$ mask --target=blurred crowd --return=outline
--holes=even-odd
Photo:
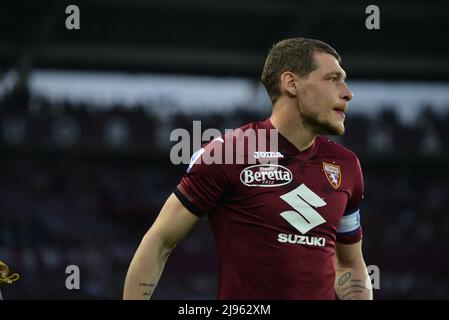
[[[2,97],[0,103],[0,259],[8,264],[13,272],[19,272],[22,278],[12,285],[1,287],[4,299],[120,299],[127,268],[143,234],[154,220],[161,206],[183,175],[187,166],[170,164],[169,151],[174,142],[169,139],[171,130],[178,128],[192,129],[192,120],[202,120],[202,129],[216,128],[222,131],[267,117],[270,110],[256,114],[240,108],[225,114],[204,113],[190,114],[176,113],[161,119],[152,110],[163,106],[125,108],[118,105],[99,110],[72,103],[51,103],[45,99],[23,93]],[[449,299],[449,265],[446,236],[449,232],[449,217],[446,213],[445,198],[449,193],[449,108],[447,114],[435,114],[430,106],[424,106],[421,114],[414,123],[403,123],[394,111],[394,106],[386,106],[383,112],[372,118],[358,113],[347,117],[347,135],[334,139],[358,154],[364,168],[366,191],[362,212],[365,238],[363,244],[367,265],[378,265],[380,272],[380,289],[374,291],[375,299]],[[203,218],[188,237],[172,254],[153,298],[161,299],[215,299],[217,284],[217,258],[207,219]],[[67,265],[77,265],[81,273],[81,289],[67,290],[65,285]]]

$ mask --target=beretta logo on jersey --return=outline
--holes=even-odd
[[[242,183],[248,186],[255,187],[273,187],[285,185],[291,182],[293,178],[292,172],[287,168],[283,166],[274,164],[260,164],[256,165],[250,166],[241,171],[240,175],[240,179]]]
[[[341,173],[340,166],[323,162],[323,167],[325,175],[330,184],[336,189],[340,186],[341,182]]]

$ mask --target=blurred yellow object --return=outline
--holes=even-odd
[[[4,282],[10,284],[16,281],[20,278],[20,274],[16,273],[9,275],[9,269],[7,265],[4,262],[0,261],[0,284]]]

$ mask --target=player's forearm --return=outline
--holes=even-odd
[[[124,289],[123,299],[130,300],[146,300],[150,299],[154,291],[162,273],[163,269],[172,249],[167,247],[151,233],[147,233],[138,248],[132,260],[126,277]]]
[[[335,288],[337,295],[341,300],[373,300],[372,285],[366,267],[365,263],[361,257],[347,264],[337,262]]]

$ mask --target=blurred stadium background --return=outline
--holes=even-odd
[[[268,48],[282,38],[297,36],[317,38],[329,43],[339,51],[355,96],[347,120],[347,135],[336,140],[359,154],[365,174],[366,192],[363,208],[365,262],[380,267],[380,289],[374,292],[376,299],[449,299],[449,261],[447,252],[449,228],[446,199],[449,191],[449,2],[376,2],[381,12],[381,30],[370,31],[365,28],[365,8],[371,3],[363,1],[316,1],[184,0],[73,1],[81,10],[81,30],[66,30],[65,25],[67,2],[16,0],[0,4],[0,259],[21,275],[19,282],[1,288],[6,299],[120,299],[127,268],[140,239],[185,171],[186,165],[172,165],[169,156],[171,131],[179,127],[192,131],[192,120],[202,120],[202,128],[233,128],[269,116],[270,104],[258,80]],[[153,298],[161,299],[215,299],[217,284],[217,259],[207,220],[203,219],[172,255]],[[81,272],[81,290],[65,289],[65,267],[71,264],[79,265]]]

